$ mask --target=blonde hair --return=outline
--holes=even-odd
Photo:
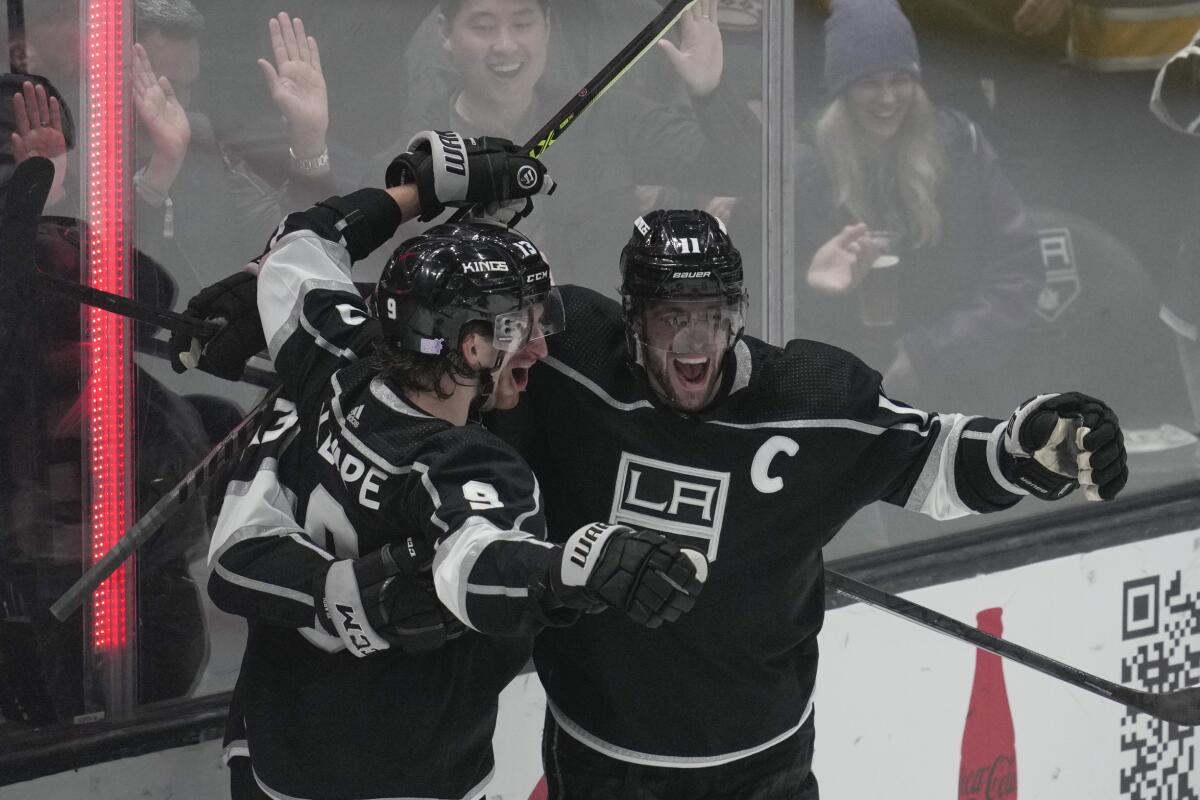
[[[945,155],[936,131],[936,110],[920,84],[915,84],[912,102],[905,119],[894,137],[877,150],[869,146],[864,133],[852,117],[844,95],[840,95],[816,118],[813,134],[816,148],[831,180],[835,205],[846,208],[855,218],[877,228],[898,230],[911,247],[934,247],[942,238],[942,216],[937,206],[937,195],[945,167]]]

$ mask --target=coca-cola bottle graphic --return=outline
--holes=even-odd
[[[1001,657],[983,650],[977,650],[974,680],[962,740],[958,800],[1017,800],[1017,771],[1014,730]],[[989,608],[977,614],[977,626],[981,631],[999,637],[1003,632],[1001,608]]]

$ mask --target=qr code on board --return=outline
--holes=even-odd
[[[1167,576],[1153,576],[1124,583],[1123,611],[1123,639],[1137,650],[1122,660],[1121,683],[1141,690],[1167,692],[1200,684],[1200,590],[1189,593],[1183,583],[1183,572]],[[1198,737],[1194,728],[1165,722],[1144,713],[1129,711],[1122,717],[1120,786],[1121,797],[1133,800],[1200,800],[1200,767],[1197,763]]]

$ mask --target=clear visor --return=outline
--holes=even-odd
[[[565,329],[565,311],[559,290],[554,287],[547,292],[534,298],[532,303],[519,309],[497,315],[494,319],[493,345],[496,349],[510,353],[519,351],[530,343]]]
[[[677,354],[705,354],[727,347],[744,326],[745,296],[728,298],[671,299],[648,302],[640,315],[639,336],[641,343],[654,349]]]

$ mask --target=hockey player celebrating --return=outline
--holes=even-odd
[[[741,257],[718,220],[701,211],[657,211],[640,218],[621,256],[621,305],[586,289],[560,287],[572,325],[549,341],[549,356],[534,370],[525,400],[504,426],[541,480],[551,538],[597,516],[664,532],[682,545],[701,548],[711,563],[704,596],[684,619],[660,632],[644,632],[612,614],[587,617],[574,627],[547,629],[536,640],[535,661],[549,700],[543,751],[550,798],[817,798],[812,770],[814,681],[824,605],[822,547],[862,507],[879,499],[939,519],[1004,510],[1028,494],[1055,501],[1081,484],[1090,498],[1112,499],[1128,476],[1118,419],[1103,402],[1075,393],[1040,395],[1021,405],[1008,420],[923,412],[887,397],[879,374],[847,352],[814,341],[796,340],[779,349],[742,333],[745,304]],[[597,685],[620,685],[621,692],[596,692]]]
[[[439,213],[449,202],[507,201],[552,186],[542,166],[507,143],[439,134],[398,158],[389,174],[390,190],[365,189],[287,217],[259,264],[257,294],[262,331],[291,402],[279,401],[231,480],[211,546],[210,596],[221,609],[247,617],[251,629],[226,732],[233,797],[374,798],[384,797],[477,798],[490,776],[497,695],[528,661],[532,634],[545,625],[570,624],[583,612],[615,607],[646,628],[676,619],[694,603],[704,577],[704,561],[660,534],[601,523],[588,524],[561,546],[547,544],[537,482],[516,452],[470,419],[479,408],[514,406],[551,333],[561,337],[563,309],[545,261],[528,239],[502,226],[482,223],[441,224],[399,246],[367,304],[350,281],[350,265],[387,241],[406,218]],[[237,303],[254,276],[236,276],[209,290],[208,303]]]

